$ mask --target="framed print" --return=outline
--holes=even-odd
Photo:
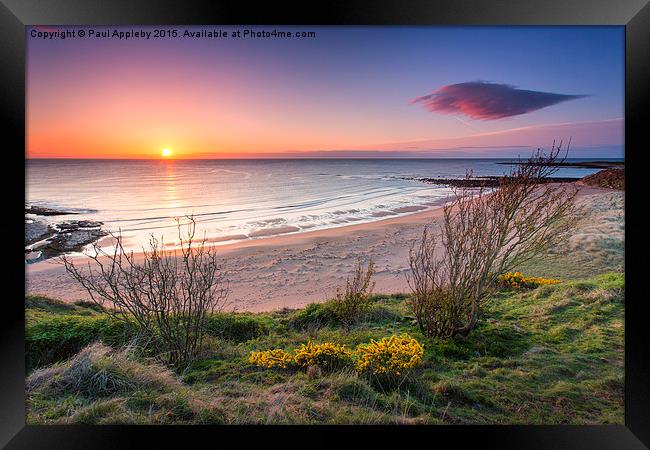
[[[646,145],[649,7],[644,1],[608,2],[322,2],[310,5],[175,2],[4,1],[2,8],[4,119],[7,126],[5,190],[6,203],[5,303],[2,443],[9,448],[104,448],[185,444],[190,437],[216,443],[225,437],[300,439],[358,433],[382,439],[389,434],[500,448],[644,448],[649,444],[647,327],[638,294],[642,235],[635,226],[643,212],[642,157]],[[25,234],[22,251],[16,247],[18,233]]]

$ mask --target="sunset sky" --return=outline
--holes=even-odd
[[[175,158],[334,156],[475,157],[512,156],[572,135],[573,157],[623,157],[624,27],[297,27],[259,27],[263,30],[316,31],[316,38],[269,39],[259,38],[83,39],[77,38],[45,40],[28,35],[27,66],[27,158],[158,158],[165,148]],[[190,27],[194,29],[243,29],[252,27]],[[150,31],[155,27],[122,27]],[[66,28],[44,27],[47,31]]]

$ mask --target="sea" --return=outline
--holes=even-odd
[[[401,216],[444,204],[451,194],[449,187],[428,184],[406,178],[463,178],[469,169],[476,176],[496,176],[508,172],[512,166],[499,164],[513,159],[359,159],[227,160],[116,160],[26,159],[26,204],[72,211],[78,215],[44,217],[47,221],[84,220],[100,221],[108,232],[121,234],[125,248],[137,250],[148,244],[151,234],[171,246],[178,242],[177,218],[186,224],[188,215],[196,219],[196,235],[216,245],[291,233],[298,233]],[[581,178],[599,169],[561,168],[553,176]]]

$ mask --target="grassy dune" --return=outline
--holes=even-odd
[[[310,424],[379,423],[546,424],[565,423],[578,424],[623,423],[624,297],[624,277],[620,271],[525,291],[501,291],[488,301],[480,324],[465,341],[425,339],[413,322],[403,296],[375,296],[371,310],[355,325],[348,329],[336,322],[330,303],[311,305],[304,309],[263,314],[217,314],[210,319],[210,335],[202,357],[180,374],[158,365],[136,349],[124,347],[132,339],[130,327],[117,324],[87,304],[68,305],[40,297],[26,297],[28,366],[27,395],[28,423],[87,423],[194,424],[201,423]],[[317,342],[333,341],[351,346],[399,333],[408,333],[422,343],[425,351],[422,367],[413,370],[399,388],[388,388],[367,377],[346,369],[321,374],[288,369],[261,369],[248,363],[249,352],[274,348],[290,350],[309,340]]]
[[[625,219],[624,215],[625,197],[624,192],[612,190],[604,193],[600,193],[579,198],[578,203],[581,217],[578,226],[570,238],[566,247],[556,249],[544,257],[538,258],[519,268],[522,272],[550,278],[558,278],[563,280],[587,278],[599,274],[612,271],[624,272],[624,249]]]

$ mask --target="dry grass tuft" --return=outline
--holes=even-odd
[[[172,373],[167,368],[149,361],[145,363],[135,361],[126,349],[117,351],[101,343],[95,343],[86,347],[71,359],[63,363],[37,370],[30,375],[26,382],[26,389],[29,394],[38,391],[48,392],[52,394],[63,393],[73,393],[89,397],[106,397],[126,393],[133,390],[151,388],[162,391],[167,391],[177,388],[180,384]]]
[[[584,299],[588,302],[596,301],[607,302],[614,301],[618,299],[623,294],[617,290],[611,289],[596,288],[584,295]]]

